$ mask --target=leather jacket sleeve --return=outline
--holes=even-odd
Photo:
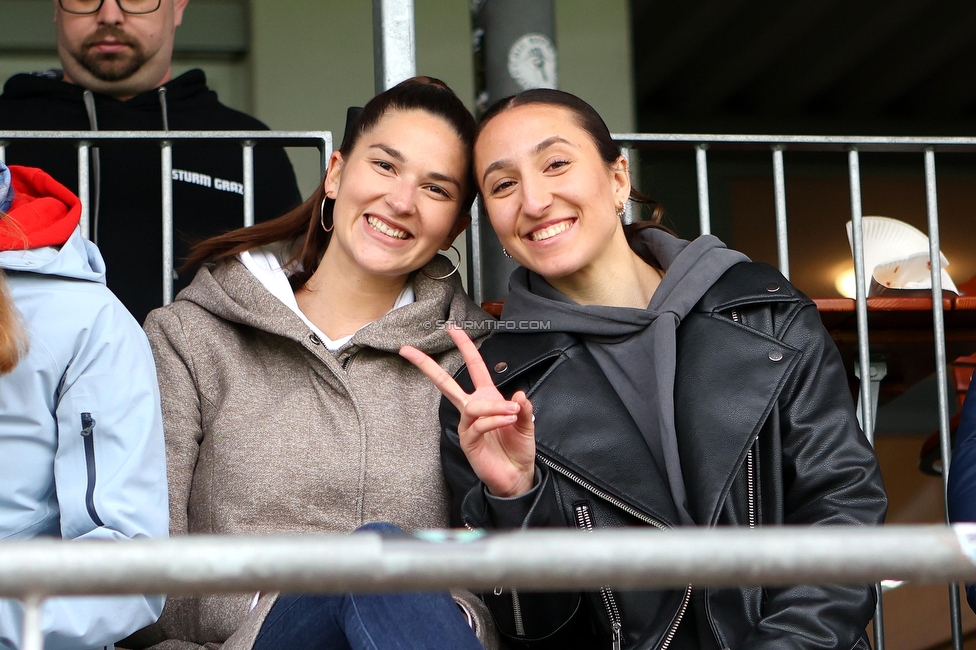
[[[473,472],[460,446],[457,430],[459,413],[448,400],[443,399],[440,412],[443,431],[441,445],[442,463],[452,495],[451,512],[451,526],[458,527],[505,529],[539,527],[565,527],[569,525],[557,503],[550,474],[547,468],[537,466],[535,487],[529,493],[513,499],[500,499],[489,496],[483,484]],[[507,637],[525,642],[530,639],[545,640],[542,647],[559,646],[558,640],[553,637],[570,623],[579,609],[582,598],[581,593],[520,593],[498,587],[493,593],[482,594],[500,631]],[[458,383],[470,390],[467,374],[461,371]],[[521,619],[516,620],[514,614],[517,608]]]
[[[948,506],[949,514],[951,522],[976,522],[976,382],[971,382],[963,407],[957,431],[948,480]],[[976,612],[976,584],[966,584],[967,599],[971,608]]]
[[[782,488],[782,523],[789,525],[881,525],[888,504],[875,454],[856,423],[845,372],[838,351],[824,329],[812,303],[801,308],[780,339],[803,354],[780,398],[770,424],[779,429]],[[856,647],[875,606],[874,588],[866,586],[802,586],[764,590],[765,601],[761,618],[740,647],[752,650],[788,647],[815,649]],[[776,523],[777,517],[764,515],[765,523]]]

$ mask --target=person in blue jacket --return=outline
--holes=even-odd
[[[6,277],[0,290],[0,418],[0,540],[51,537],[77,540],[125,540],[142,537],[165,537],[168,533],[168,502],[160,402],[152,354],[140,326],[105,285],[105,267],[97,248],[81,236],[78,226],[81,210],[78,198],[40,169],[0,165],[0,270]],[[106,647],[156,620],[163,608],[163,596],[115,596],[107,597],[53,597],[43,602],[42,623],[46,650]],[[19,648],[23,637],[23,608],[20,600],[0,600],[0,650]]]
[[[951,522],[976,522],[976,382],[971,382],[963,405],[950,466],[948,486],[948,506],[949,514]],[[976,584],[966,584],[968,604],[976,612]]]

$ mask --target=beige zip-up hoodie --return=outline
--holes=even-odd
[[[387,521],[409,530],[448,526],[448,498],[440,463],[439,393],[429,380],[396,352],[407,343],[424,351],[453,373],[463,361],[441,325],[445,320],[467,321],[472,338],[485,336],[490,318],[465,295],[457,275],[436,281],[419,272],[414,279],[415,302],[396,309],[358,331],[337,353],[330,352],[299,317],[275,297],[236,258],[201,269],[172,305],[152,311],[145,324],[156,360],[162,399],[170,493],[171,534],[256,534],[349,532],[367,522]],[[249,613],[253,594],[169,599],[151,642],[166,640],[165,648],[222,643],[237,632],[229,646],[250,648],[270,605],[267,599]],[[438,256],[425,269],[437,277],[451,270],[446,258]]]

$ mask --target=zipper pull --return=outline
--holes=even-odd
[[[92,433],[96,422],[89,412],[83,412],[81,415],[81,423],[82,427],[81,434],[84,437],[90,436]]]
[[[621,635],[622,626],[619,621],[612,622],[612,650],[622,650],[622,633]]]

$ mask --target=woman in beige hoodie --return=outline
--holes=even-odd
[[[438,390],[396,352],[405,344],[420,348],[452,373],[462,362],[443,326],[446,321],[464,321],[472,337],[487,335],[489,318],[464,294],[454,265],[436,252],[447,249],[470,221],[468,212],[476,190],[469,167],[474,121],[461,102],[441,81],[415,77],[375,97],[354,120],[319,189],[302,206],[280,218],[207,240],[196,247],[187,265],[208,262],[173,304],[150,313],[145,325],[156,359],[162,396],[169,473],[172,534],[246,534],[348,532],[370,522],[390,522],[407,531],[448,526],[448,499],[439,459]],[[214,644],[238,648],[277,647],[269,641],[292,627],[286,610],[296,599],[249,595],[170,599],[150,643],[164,642],[167,649]],[[436,633],[403,648],[470,647]],[[348,638],[349,643],[316,647],[373,647]],[[446,595],[443,599],[463,626],[463,618]],[[276,646],[311,647],[293,639]]]

